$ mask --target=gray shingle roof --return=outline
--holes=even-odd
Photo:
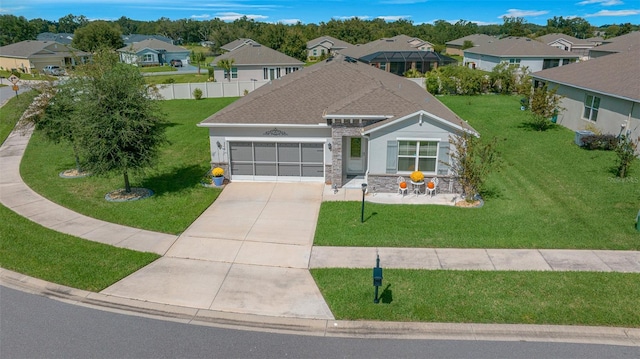
[[[301,66],[305,64],[299,60],[260,44],[245,44],[234,50],[226,53],[215,58],[212,63],[215,66],[219,60],[226,59],[234,59],[234,66],[259,65],[284,65]]]
[[[635,49],[640,48],[640,31],[635,31],[630,33],[606,40],[609,43],[593,48],[592,51],[603,52],[608,52],[613,53],[627,51],[631,49]]]
[[[188,52],[188,49],[165,42],[160,40],[154,39],[148,39],[139,42],[135,42],[122,48],[118,49],[118,51],[123,52],[132,52],[136,53],[146,48],[157,50],[165,50],[169,52]]]
[[[317,125],[326,122],[325,115],[329,117],[352,116],[387,116],[391,118],[367,127],[373,128],[410,114],[423,110],[458,126],[472,130],[470,126],[428,92],[415,83],[404,78],[359,62],[346,61],[344,56],[338,56],[290,74],[263,86],[204,120],[201,124],[281,124]]]
[[[465,41],[470,41],[475,45],[473,46],[478,46],[484,43],[492,42],[497,40],[497,38],[488,35],[482,34],[473,34],[461,38],[450,41],[445,43],[445,45],[454,46],[463,46]]]
[[[41,41],[55,41],[59,43],[65,44],[69,44],[72,42],[74,34],[72,33],[57,33],[45,32],[37,35],[36,40]]]
[[[418,40],[421,44],[428,43],[426,41],[404,35],[398,35],[391,38],[384,38],[360,45],[355,45],[340,51],[342,54],[348,56],[355,58],[359,58],[373,53],[380,52],[403,51],[416,51],[416,47],[410,43],[413,40]]]
[[[342,49],[347,48],[353,46],[353,45],[347,42],[334,38],[330,36],[322,36],[315,39],[308,41],[306,45],[308,49],[312,48],[317,45],[325,41],[328,41],[332,43],[332,48]]]
[[[88,53],[75,49],[67,45],[56,42],[48,41],[25,40],[20,42],[0,47],[0,56],[4,57],[25,58],[30,58],[40,56],[50,56],[56,54],[63,56],[71,56],[72,54],[80,56],[90,55]]]
[[[257,42],[251,39],[247,38],[240,38],[229,43],[221,46],[220,48],[223,50],[228,51],[232,51],[246,44],[258,44]]]
[[[640,103],[640,48],[637,47],[633,50],[609,55],[581,62],[544,70],[531,74],[535,78],[552,81],[561,84],[584,89],[617,97],[631,99]]]
[[[499,57],[540,57],[563,58],[578,58],[579,56],[557,48],[548,45],[544,43],[523,37],[508,37],[493,42],[482,44],[479,46],[464,50],[465,53],[469,53],[494,56]]]
[[[585,39],[579,39],[575,37],[568,35],[560,33],[553,33],[537,37],[536,40],[540,41],[546,44],[556,41],[560,39],[563,39],[572,44],[575,45],[593,46],[593,42],[589,41]]]

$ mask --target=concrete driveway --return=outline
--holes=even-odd
[[[240,313],[287,317],[334,319],[308,270],[316,223],[322,199],[324,184],[250,183],[235,182],[227,185],[219,198],[184,232],[162,258],[106,289],[101,293],[110,295],[181,306]]]

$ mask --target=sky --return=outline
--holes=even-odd
[[[438,19],[454,23],[462,19],[482,25],[503,23],[502,17],[520,17],[529,23],[546,25],[546,20],[555,17],[582,17],[594,26],[625,23],[640,24],[640,0],[549,0],[527,1],[499,0],[368,0],[219,0],[12,0],[0,0],[0,14],[9,14],[29,19],[40,18],[55,21],[67,15],[84,16],[90,20],[116,20],[123,16],[134,20],[153,21],[163,17],[172,19],[210,20],[216,18],[226,21],[232,21],[243,16],[261,22],[289,24],[299,22],[304,24],[326,22],[332,19],[343,20],[355,17],[365,20],[380,18],[390,21],[401,19],[409,20],[415,24],[432,23]]]

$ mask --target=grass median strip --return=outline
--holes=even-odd
[[[536,324],[640,327],[640,311],[636,308],[640,294],[640,274],[589,272],[528,272],[433,271],[385,269],[383,285],[380,289],[380,303],[373,304],[374,288],[372,284],[372,273],[370,269],[311,269],[312,274],[330,308],[338,320],[374,320],[428,322]]]

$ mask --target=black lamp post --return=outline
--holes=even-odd
[[[362,199],[361,218],[361,223],[365,222],[364,221],[364,212],[365,196],[367,185],[366,183],[362,183]]]

